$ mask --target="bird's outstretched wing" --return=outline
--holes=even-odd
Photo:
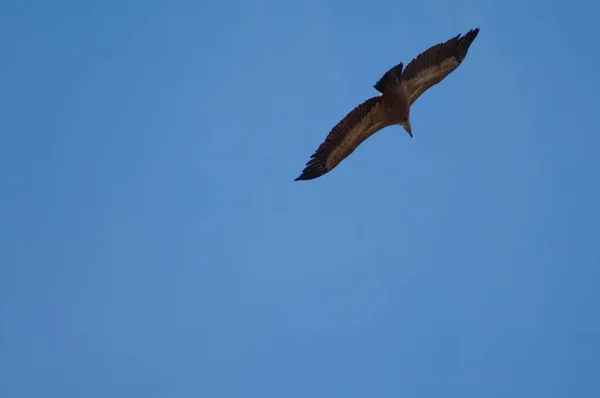
[[[440,82],[460,65],[466,56],[470,46],[478,34],[479,28],[471,30],[461,38],[460,34],[443,43],[438,44],[421,53],[407,65],[402,74],[402,80],[404,83],[406,92],[409,98],[409,104],[413,104],[420,95],[426,90]]]
[[[341,161],[347,157],[365,140],[376,132],[391,124],[386,120],[383,105],[383,96],[377,96],[369,99],[359,105],[347,114],[330,132],[323,143],[320,145],[306,165],[300,176],[293,181],[304,180],[310,180],[321,176],[327,173],[337,166]]]

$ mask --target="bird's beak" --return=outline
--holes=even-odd
[[[411,127],[410,120],[407,120],[403,125],[403,126],[406,131],[411,137],[411,138],[413,137]]]

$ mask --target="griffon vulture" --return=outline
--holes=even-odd
[[[392,125],[401,125],[412,138],[410,119],[410,107],[423,92],[440,82],[460,65],[466,57],[468,49],[478,34],[479,28],[470,30],[465,36],[458,35],[443,43],[438,44],[421,53],[404,68],[402,62],[387,71],[374,86],[380,95],[367,100],[352,110],[334,127],[306,164],[302,174],[294,181],[315,179],[329,172],[348,156],[364,141],[379,130]]]

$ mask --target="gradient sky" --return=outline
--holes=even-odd
[[[495,1],[217,1],[3,1],[0,6],[0,181],[0,398],[187,397],[502,397],[600,397],[600,226],[600,132],[598,126],[598,7],[589,2]],[[315,149],[346,112],[376,93],[372,86],[394,63],[407,62],[426,48],[475,27],[482,28],[461,67],[415,102],[411,115],[414,139],[400,127],[390,127],[370,138],[332,172],[317,180],[294,182]]]

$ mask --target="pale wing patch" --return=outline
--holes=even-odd
[[[409,103],[412,105],[423,92],[440,82],[454,70],[459,66],[458,62],[453,58],[448,58],[438,64],[423,70],[416,76],[408,81],[405,82],[406,91],[409,97]]]
[[[332,169],[348,156],[365,140],[379,130],[390,124],[385,121],[382,103],[377,103],[370,112],[350,129],[340,144],[331,152],[326,161],[326,166],[328,170]]]

